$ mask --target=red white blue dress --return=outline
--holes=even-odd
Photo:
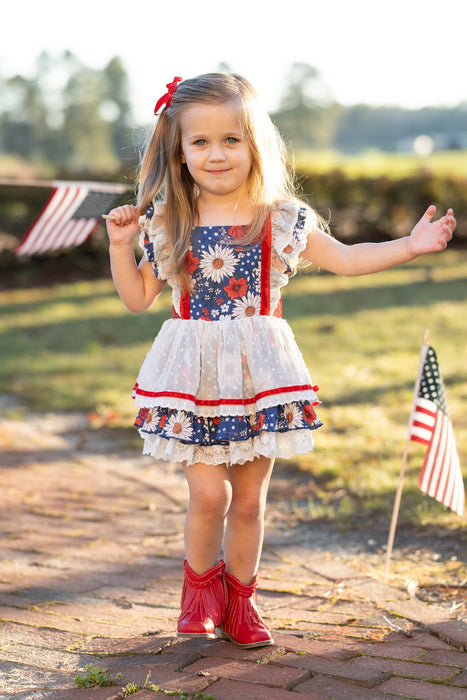
[[[245,245],[239,240],[244,233],[244,226],[194,226],[187,261],[193,284],[191,293],[182,293],[171,275],[168,244],[163,222],[161,205],[156,205],[153,216],[141,216],[143,258],[151,262],[157,279],[166,279],[172,288],[173,317],[163,324],[139,372],[133,395],[139,411],[135,423],[144,442],[143,452],[163,461],[215,464],[242,464],[258,456],[287,458],[313,449],[312,431],[322,425],[313,408],[320,403],[289,324],[282,318],[280,288],[288,282],[292,261],[305,247],[308,234],[316,225],[312,211],[297,202],[280,202],[274,206],[261,241]]]

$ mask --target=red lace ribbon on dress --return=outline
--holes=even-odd
[[[177,87],[177,83],[181,81],[183,78],[175,76],[172,82],[166,85],[168,90],[157,102],[154,109],[154,114],[157,115],[160,109],[165,105],[165,109],[169,107],[171,103],[173,95]]]
[[[272,235],[271,232],[271,217],[269,216],[266,223],[266,231],[261,244],[261,259],[260,282],[261,293],[260,310],[260,315],[270,315],[270,278],[271,256]]]

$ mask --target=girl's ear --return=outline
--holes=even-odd
[[[181,158],[181,163],[186,163],[186,159],[182,151]]]

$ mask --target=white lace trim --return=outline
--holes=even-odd
[[[224,464],[242,464],[262,455],[271,459],[279,458],[288,459],[297,454],[305,454],[313,449],[313,438],[310,430],[296,430],[285,433],[263,432],[256,437],[241,441],[232,441],[225,445],[205,446],[183,444],[177,440],[164,438],[158,435],[148,435],[140,431],[141,436],[144,440],[143,454],[150,455],[158,460],[191,464],[199,462],[211,465]]]

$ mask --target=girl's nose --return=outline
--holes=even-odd
[[[209,160],[212,161],[224,161],[225,159],[225,155],[223,147],[220,145],[213,145],[210,150],[209,155]]]

